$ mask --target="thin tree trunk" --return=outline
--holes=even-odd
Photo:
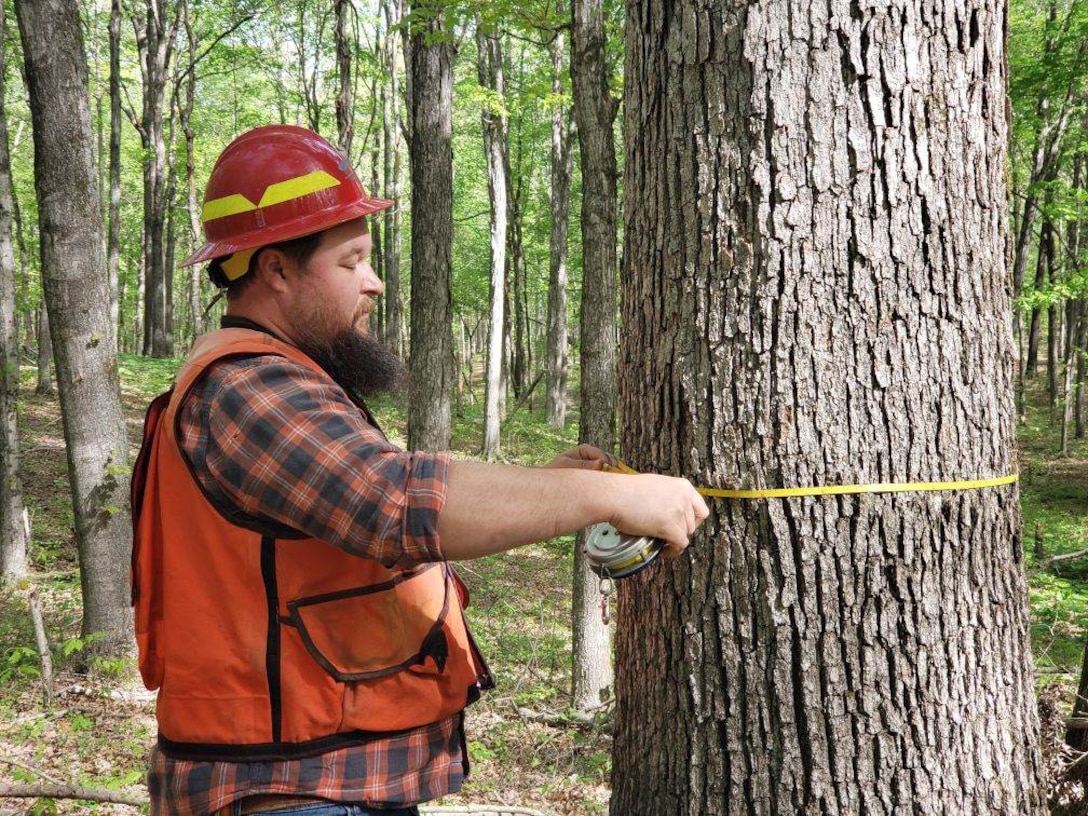
[[[348,31],[348,14],[354,10],[350,0],[335,0],[335,45],[338,70],[339,89],[335,104],[337,121],[339,150],[346,156],[352,156],[352,144],[354,132],[354,115],[351,52]]]
[[[37,364],[37,381],[35,389],[35,393],[40,396],[49,396],[55,393],[52,371],[53,355],[53,348],[49,320],[49,316],[44,293],[43,294],[37,314],[38,329]],[[44,273],[43,275],[43,289],[44,287]]]
[[[42,0],[17,5],[26,68],[35,147],[35,178],[42,236],[41,250],[44,290],[51,320],[81,572],[84,634],[105,633],[96,650],[114,654],[131,651],[133,635],[128,580],[131,531],[126,486],[127,445],[114,350],[109,341],[109,292],[105,266],[103,233],[90,145],[93,141],[87,95],[87,66],[76,7],[61,0]]]
[[[145,282],[144,335],[143,354],[155,357],[166,357],[172,354],[172,330],[169,324],[170,310],[165,228],[167,203],[167,149],[164,131],[164,99],[178,23],[177,6],[173,19],[169,19],[168,0],[145,0],[143,21],[137,32],[137,40],[143,79],[143,108],[138,130],[147,155],[144,162],[144,225],[143,248]]]
[[[122,122],[120,56],[121,47],[120,32],[122,9],[120,0],[111,0],[111,14],[109,24],[110,71],[109,78],[110,112],[110,132],[108,181],[109,195],[107,249],[107,274],[109,283],[111,324],[115,339],[120,337],[120,303],[119,299],[121,176],[121,128]]]
[[[1083,300],[1081,306],[1081,316],[1076,342],[1076,364],[1073,419],[1074,429],[1074,438],[1079,439],[1084,438],[1084,433],[1086,358],[1088,358],[1088,342],[1088,318],[1084,312],[1088,307]]]
[[[20,578],[27,573],[27,536],[24,521],[23,491],[20,465],[21,459],[17,412],[20,377],[19,335],[16,318],[16,266],[13,236],[13,190],[5,108],[6,70],[4,49],[0,47],[0,581],[9,581]],[[4,4],[0,4],[0,42],[6,41],[7,29]]]
[[[1037,255],[1036,273],[1034,287],[1036,291],[1044,289],[1050,282],[1049,276],[1051,268],[1049,257],[1053,250],[1052,223],[1049,219],[1045,219],[1042,224]],[[1038,375],[1039,363],[1039,348],[1041,343],[1042,319],[1043,309],[1036,304],[1031,310],[1027,357],[1025,368],[1025,376],[1029,379],[1033,379]]]
[[[375,269],[384,269],[386,250],[384,242],[383,230],[376,226],[372,233],[373,246],[372,251],[372,264]],[[382,165],[382,159],[380,155],[380,140],[375,138],[375,145],[371,153],[372,163],[372,177],[370,190],[379,191],[380,176],[379,169]],[[371,315],[371,330],[379,337],[385,337],[387,331],[384,321],[384,311],[379,309]]]
[[[1069,303],[1070,308],[1067,322],[1070,330],[1070,336],[1066,345],[1066,353],[1064,357],[1064,381],[1063,386],[1060,452],[1062,456],[1067,456],[1069,452],[1069,440],[1073,417],[1074,399],[1074,379],[1077,366],[1077,360],[1080,352],[1078,341],[1082,332],[1083,312],[1083,302],[1075,300]]]
[[[617,220],[616,205],[617,168],[613,129],[618,103],[609,95],[609,66],[602,0],[573,0],[571,28],[573,105],[579,139],[582,180],[581,220],[583,259],[583,287],[581,305],[581,385],[579,441],[607,451],[614,450],[616,311],[615,297]],[[610,636],[599,611],[602,598],[598,581],[583,559],[584,532],[577,537],[574,552],[572,613],[573,667],[573,703],[576,709],[590,709],[611,696],[612,677]]]
[[[621,450],[633,468],[687,476],[702,486],[764,488],[979,479],[1015,471],[1015,419],[1007,260],[1005,2],[976,0],[959,9],[931,0],[909,0],[895,11],[871,5],[836,12],[809,6],[799,19],[782,0],[746,4],[649,1],[628,6],[624,186],[626,193],[620,380]],[[616,815],[887,816],[898,814],[1041,816],[1045,813],[1017,486],[971,490],[716,502],[686,556],[619,585],[612,811]]]
[[[408,442],[410,450],[447,450],[450,444],[450,381],[453,373],[452,336],[452,65],[456,50],[445,28],[444,4],[438,0],[421,0],[410,7],[413,20],[410,53],[411,92],[409,96],[412,241],[410,376]]]
[[[163,305],[165,312],[164,327],[166,334],[166,348],[169,354],[173,354],[174,344],[174,311],[173,284],[177,233],[175,216],[176,212],[177,190],[175,126],[176,120],[176,95],[172,92],[167,103],[169,112],[166,122],[166,130],[164,141],[167,150],[165,165],[165,188],[163,204],[165,216],[164,227],[163,260],[163,268],[165,295]],[[179,87],[176,64],[169,84],[172,89]]]
[[[185,139],[186,175],[186,193],[189,233],[189,245],[194,249],[201,244],[202,232],[195,169],[195,132],[191,122],[195,101],[197,42],[190,17],[187,0],[179,0],[184,4],[180,11],[188,48],[188,58],[183,101],[178,114]],[[203,274],[202,265],[194,265],[188,269],[189,334],[194,340],[205,331],[201,303],[201,285]]]
[[[557,100],[552,115],[551,170],[551,226],[549,248],[549,278],[547,320],[546,382],[547,392],[547,421],[553,428],[563,428],[565,424],[566,396],[565,389],[567,362],[567,242],[569,218],[569,200],[572,170],[572,146],[569,112],[565,105],[559,103],[564,90],[563,78],[564,41],[562,32],[557,32],[552,45],[553,97]],[[561,18],[564,13],[563,0],[556,0],[556,15]]]
[[[403,356],[403,310],[400,277],[401,235],[401,130],[397,51],[398,38],[394,30],[400,21],[399,3],[394,0],[382,0],[382,11],[386,25],[384,53],[389,80],[388,90],[384,90],[383,121],[384,190],[386,195],[395,205],[384,212],[384,234],[385,332],[386,342],[398,356]]]
[[[18,261],[20,280],[20,301],[23,307],[22,317],[23,327],[23,340],[24,346],[28,353],[35,343],[36,327],[36,309],[31,305],[30,288],[31,277],[34,273],[33,266],[29,256],[21,213],[21,207],[18,194],[13,185],[12,192],[12,211],[15,239],[18,252]]]
[[[497,32],[485,32],[478,21],[476,36],[478,55],[478,75],[480,86],[490,91],[481,112],[484,152],[487,166],[490,209],[490,238],[489,337],[486,366],[484,428],[482,452],[487,459],[492,460],[499,452],[503,387],[502,380],[506,263],[508,215],[507,126],[505,112],[505,86],[502,57],[501,40]]]
[[[507,145],[504,151],[505,173],[507,179],[509,212],[507,236],[507,246],[508,268],[511,272],[513,290],[510,309],[513,320],[513,340],[512,381],[515,398],[520,399],[528,384],[528,375],[532,362],[529,347],[526,303],[527,285],[522,231],[520,202],[523,189],[523,135],[524,115],[518,115],[516,150],[516,160],[512,166],[510,162],[509,123],[507,123]]]

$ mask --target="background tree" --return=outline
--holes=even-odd
[[[918,0],[898,10],[877,6],[841,16],[815,7],[799,29],[778,0],[746,7],[642,4],[627,8],[626,177],[620,411],[625,418],[621,449],[636,468],[683,474],[704,485],[770,487],[978,479],[1014,471],[1013,353],[1008,327],[1004,4],[982,0],[959,8]],[[664,566],[652,589],[643,578],[620,586],[613,813],[724,814],[1043,813],[1016,486],[974,490],[717,503],[689,558]]]
[[[561,429],[565,423],[567,371],[567,251],[569,202],[572,168],[572,154],[569,110],[565,103],[564,68],[565,46],[563,32],[557,29],[551,46],[553,78],[552,83],[553,99],[551,153],[551,204],[552,214],[549,247],[549,267],[547,349],[546,353],[547,379],[547,418],[550,425]],[[564,15],[563,0],[557,0],[555,8],[558,18]]]
[[[581,360],[580,441],[608,451],[614,448],[616,311],[615,294],[616,260],[616,161],[613,126],[618,104],[610,95],[607,41],[602,0],[572,0],[571,67],[574,113],[578,131],[583,188],[581,206],[583,273],[580,334]],[[583,709],[599,705],[611,692],[611,650],[608,630],[601,620],[599,581],[588,569],[582,556],[584,533],[577,538],[574,549],[573,624],[573,705]]]
[[[166,99],[170,68],[174,56],[179,20],[180,5],[166,0],[144,0],[141,17],[132,21],[136,28],[142,78],[142,111],[138,122],[134,114],[130,117],[141,137],[147,157],[144,163],[144,224],[143,239],[145,286],[144,355],[156,357],[169,356],[173,351],[172,300],[171,271],[167,269],[166,237],[167,191],[167,144],[164,119],[165,112],[172,103]]]
[[[16,267],[13,236],[13,191],[4,98],[7,72],[4,43],[7,31],[5,4],[0,3],[0,581],[22,577],[27,572],[27,538],[25,525],[17,410],[19,383],[19,337],[16,318]]]
[[[87,66],[77,7],[60,0],[37,0],[18,4],[17,11],[25,61],[35,148],[35,179],[41,224],[41,264],[55,355],[81,572],[84,634],[103,633],[97,648],[109,654],[130,651],[133,637],[131,612],[128,602],[128,571],[131,537],[126,478],[128,452],[112,338],[99,193],[90,149],[94,143],[87,93]]]
[[[503,407],[504,330],[506,325],[506,288],[509,179],[508,148],[508,127],[505,112],[505,86],[501,40],[499,32],[484,29],[491,24],[479,20],[476,36],[479,83],[486,92],[481,113],[484,151],[486,157],[490,208],[490,284],[487,355],[486,359],[483,455],[492,460],[498,453],[500,442],[500,423]]]
[[[442,0],[422,0],[411,5],[408,23],[412,35],[408,61],[411,80],[408,102],[410,125],[410,159],[413,221],[411,239],[412,265],[411,292],[411,340],[408,444],[410,449],[446,450],[450,443],[450,389],[452,377],[452,204],[452,68],[455,55],[454,43],[445,28],[445,12]]]

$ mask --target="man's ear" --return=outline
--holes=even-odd
[[[287,259],[281,251],[274,249],[262,249],[259,253],[254,273],[258,279],[275,292],[285,292],[288,287],[286,268]]]

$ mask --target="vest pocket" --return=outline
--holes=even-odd
[[[449,610],[449,583],[443,564],[429,564],[413,571],[401,573],[384,582],[332,593],[296,599],[287,603],[291,621],[297,629],[307,650],[328,673],[340,682],[379,679],[405,670],[426,674],[437,674],[443,671],[449,650],[444,624]]]

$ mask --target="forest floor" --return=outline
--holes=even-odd
[[[96,661],[92,674],[79,673],[85,645],[79,638],[80,608],[79,579],[59,408],[55,398],[33,395],[33,369],[24,368],[21,410],[24,486],[33,529],[33,579],[42,601],[56,667],[51,706],[43,705],[34,635],[23,595],[0,599],[0,779],[18,783],[55,780],[142,794],[147,754],[155,733],[152,696],[143,690],[129,661]],[[469,615],[499,686],[469,711],[468,732],[473,771],[462,792],[433,804],[452,805],[493,803],[529,807],[550,814],[594,814],[607,812],[611,744],[607,711],[591,726],[568,719],[571,650],[569,570],[573,541],[568,538],[522,550],[517,557],[499,556],[465,564],[461,569],[474,593]],[[1059,429],[1050,423],[1042,383],[1028,383],[1028,410],[1019,430],[1024,532],[1031,610],[1032,643],[1040,691],[1068,710],[1076,688],[1088,625],[1088,557],[1049,566],[1049,557],[1088,549],[1088,440],[1076,440],[1068,457],[1058,456]],[[535,396],[536,414],[526,405],[503,425],[503,448],[508,461],[537,465],[576,443],[577,427],[571,421],[562,433],[549,428],[541,418],[542,391]],[[133,456],[139,441],[143,413],[150,398],[168,386],[178,363],[123,356],[120,363],[124,404]],[[479,446],[481,411],[478,400],[455,419],[453,449],[459,457],[475,457]],[[139,813],[139,808],[112,804],[89,805],[70,800],[39,800],[31,806],[34,813]],[[388,435],[403,444],[405,424],[404,406],[388,399],[373,406]],[[0,812],[25,812],[31,800],[0,800]],[[525,713],[548,715],[547,723]]]

